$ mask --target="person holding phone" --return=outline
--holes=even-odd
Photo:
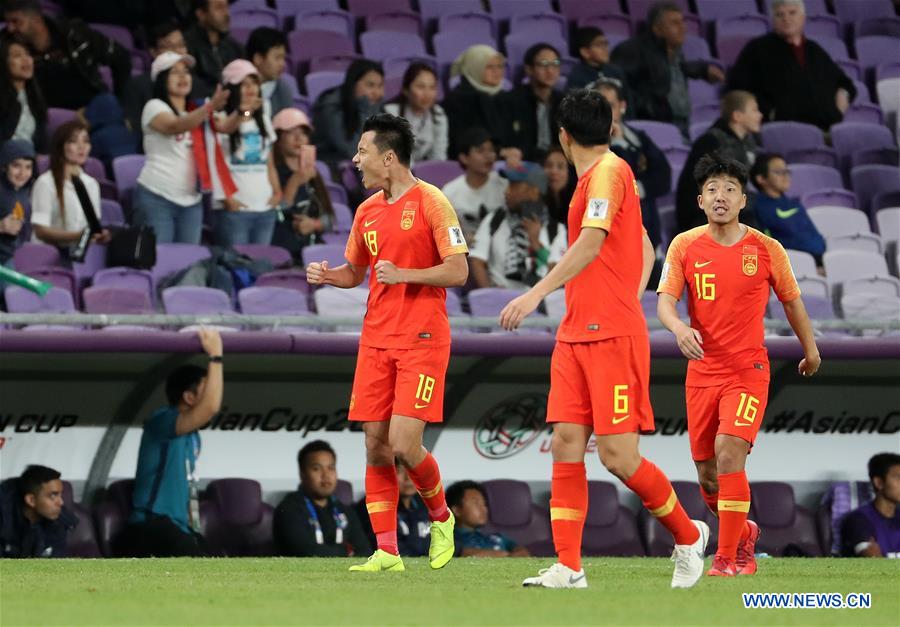
[[[272,244],[283,247],[290,251],[296,262],[300,263],[302,248],[308,245],[322,243],[322,234],[332,229],[334,225],[334,212],[324,179],[316,168],[316,148],[311,142],[313,130],[308,115],[297,108],[287,108],[279,112],[272,120],[277,137],[274,148],[274,162],[279,182],[283,191],[281,217],[276,223]]]

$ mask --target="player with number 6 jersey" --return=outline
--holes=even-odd
[[[406,119],[388,114],[377,114],[366,120],[354,160],[366,189],[381,188],[358,207],[344,255],[349,263],[331,270],[325,262],[308,264],[307,275],[310,283],[350,288],[358,286],[369,272],[369,292],[349,408],[349,420],[363,422],[366,446],[366,506],[379,547],[366,563],[349,568],[357,572],[401,571],[405,569],[397,548],[397,510],[399,492],[394,458],[404,465],[427,507],[432,521],[429,561],[434,570],[447,564],[454,554],[454,520],[446,502],[437,461],[421,444],[425,424],[442,421],[445,376],[450,354],[450,328],[446,308],[446,287],[462,286],[467,280],[466,243],[454,209],[438,188],[414,178],[409,168],[414,136]]]
[[[805,356],[799,367],[800,375],[812,376],[819,367],[820,359],[809,320],[785,249],[775,240],[739,222],[739,214],[746,204],[747,171],[741,163],[712,154],[700,159],[693,174],[699,189],[698,203],[709,223],[680,234],[670,244],[658,289],[658,316],[662,323],[675,334],[680,348],[689,361],[686,382],[687,420],[692,457],[697,468],[702,496],[711,510],[720,518],[718,549],[709,576],[749,575],[756,572],[755,545],[760,530],[749,518],[750,492],[744,464],[760,428],[767,403],[770,376],[763,321],[771,288],[783,306],[789,322],[802,343]],[[681,321],[674,305],[686,289],[690,326]]]

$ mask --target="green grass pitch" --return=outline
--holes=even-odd
[[[670,590],[671,562],[653,558],[586,558],[585,567],[590,587],[586,590],[523,589],[520,580],[552,562],[545,559],[455,559],[442,571],[431,571],[424,559],[406,559],[407,572],[373,575],[347,572],[347,567],[359,559],[243,559],[43,560],[0,561],[0,625],[30,625],[558,625],[569,627],[576,625],[900,625],[900,560],[763,559],[757,576],[724,580],[705,578],[692,590]],[[742,609],[741,592],[868,592],[872,594],[872,609]]]

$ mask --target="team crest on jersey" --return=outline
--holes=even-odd
[[[410,201],[405,204],[402,212],[400,225],[402,230],[410,230],[413,225],[418,204],[416,201]]]
[[[753,276],[757,273],[758,267],[758,261],[757,246],[745,245],[742,251],[742,269],[744,274],[748,276]]]

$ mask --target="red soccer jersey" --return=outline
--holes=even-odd
[[[609,150],[579,179],[568,210],[568,243],[570,249],[583,228],[601,228],[608,233],[599,255],[565,286],[566,313],[557,332],[557,340],[565,342],[588,342],[623,336],[647,335],[647,326],[637,294],[642,273],[643,257],[643,229],[638,189],[629,164]]]
[[[715,242],[707,233],[708,226],[701,226],[677,235],[670,245],[657,293],[667,293],[679,300],[686,285],[688,292],[688,308],[692,327],[698,330],[702,336],[703,359],[689,361],[687,385],[699,387],[717,385],[723,376],[754,367],[754,363],[767,362],[767,352],[764,345],[764,317],[771,286],[782,303],[799,297],[800,291],[785,251],[779,242],[749,227],[744,237],[734,245],[727,247]]]
[[[395,202],[386,202],[383,190],[366,199],[357,210],[344,256],[354,266],[370,266],[369,286],[370,290],[360,344],[377,348],[417,348],[450,344],[450,331],[446,308],[446,292],[444,288],[415,284],[386,285],[377,283],[373,265],[380,260],[390,261],[399,268],[422,269],[439,265],[447,256],[469,252],[456,213],[447,199],[439,189],[420,180]]]

